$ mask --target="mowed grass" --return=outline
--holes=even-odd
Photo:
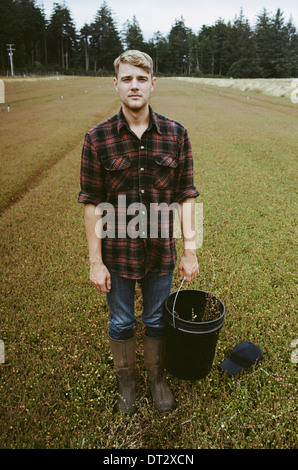
[[[6,103],[0,105],[1,139],[0,147],[1,163],[0,188],[0,212],[20,198],[33,184],[39,180],[40,175],[58,161],[81,140],[81,132],[105,117],[107,113],[117,111],[117,98],[106,80],[95,80],[86,78],[52,77],[48,79],[16,80],[5,80]]]
[[[296,315],[296,178],[298,146],[297,107],[286,100],[250,94],[249,101],[245,93],[161,79],[151,100],[156,111],[182,121],[188,128],[192,141],[195,164],[195,182],[201,194],[197,201],[204,203],[204,243],[198,254],[201,274],[209,281],[213,292],[226,304],[226,319],[220,335],[213,367],[209,375],[201,381],[191,382],[168,376],[178,407],[166,416],[154,409],[146,382],[141,337],[141,321],[138,326],[137,379],[138,413],[131,418],[113,413],[114,395],[116,383],[107,337],[108,313],[105,297],[97,293],[89,283],[88,253],[83,224],[82,208],[77,202],[81,146],[85,132],[92,125],[116,112],[120,105],[110,79],[70,78],[64,81],[12,82],[6,84],[12,112],[7,113],[7,104],[0,107],[1,130],[2,200],[4,211],[1,220],[2,282],[0,338],[5,342],[6,361],[0,365],[1,417],[0,448],[206,449],[297,448],[297,367],[291,359],[292,341],[298,338]],[[252,341],[263,349],[263,359],[258,365],[233,378],[218,370],[218,366],[240,341]],[[199,277],[190,288],[207,289]],[[137,292],[137,314],[140,320],[141,308]],[[180,284],[176,273],[172,290]],[[181,243],[179,239],[176,246],[181,255]]]

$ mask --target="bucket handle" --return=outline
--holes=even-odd
[[[176,328],[175,320],[175,316],[174,311],[175,313],[175,308],[177,297],[182,287],[184,282],[186,279],[185,275],[178,290],[176,294],[174,299],[172,313],[173,327]],[[209,289],[209,291],[211,290],[208,282],[202,275],[198,274],[206,283]]]

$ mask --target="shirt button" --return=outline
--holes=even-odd
[[[144,194],[144,190],[142,188],[141,193]]]
[[[142,150],[146,147],[143,146],[141,146],[140,149]]]
[[[142,167],[141,166],[140,171],[144,171],[144,168]]]

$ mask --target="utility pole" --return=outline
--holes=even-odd
[[[7,44],[8,56],[9,54],[10,59],[11,75],[12,76],[14,76],[13,61],[13,52],[15,49],[13,48],[14,44]]]

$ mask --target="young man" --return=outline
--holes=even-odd
[[[114,84],[122,103],[121,109],[117,115],[93,128],[86,134],[82,153],[80,202],[85,204],[84,214],[90,261],[90,281],[98,291],[106,293],[110,312],[109,339],[117,376],[118,388],[117,410],[131,414],[135,413],[135,385],[136,339],[133,330],[136,323],[134,312],[134,297],[136,280],[141,284],[143,299],[142,320],[145,326],[143,333],[144,357],[149,385],[155,407],[161,411],[170,411],[174,406],[174,398],[166,381],[164,367],[165,325],[163,315],[163,304],[170,292],[176,257],[172,211],[168,211],[167,236],[162,235],[163,224],[158,213],[160,206],[168,208],[175,203],[181,208],[182,232],[184,243],[184,252],[179,265],[179,276],[189,282],[199,273],[193,232],[194,198],[199,195],[193,183],[191,146],[187,131],[180,123],[155,113],[149,105],[149,98],[155,87],[156,79],[153,75],[152,60],[148,55],[139,51],[126,51],[114,61],[115,73]],[[113,218],[103,216],[110,211]],[[157,213],[156,223],[151,223]]]

